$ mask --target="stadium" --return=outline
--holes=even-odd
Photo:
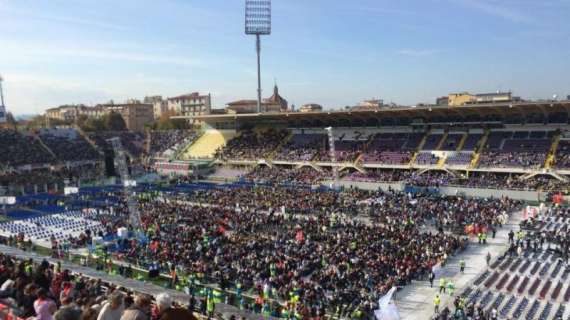
[[[569,248],[568,180],[570,172],[570,101],[511,101],[452,106],[424,106],[332,111],[201,115],[189,119],[202,122],[201,130],[125,131],[84,132],[80,127],[43,129],[36,132],[22,132],[7,128],[0,131],[0,144],[9,148],[1,154],[4,222],[0,223],[4,270],[43,272],[55,278],[63,266],[67,271],[56,292],[72,290],[82,305],[91,297],[83,288],[95,288],[129,304],[151,303],[140,294],[157,296],[156,307],[175,302],[198,318],[255,317],[309,319],[372,319],[382,312],[403,319],[445,319],[466,316],[482,319],[566,319],[570,314],[566,307],[570,297],[568,258]],[[33,312],[16,303],[10,314],[26,316]],[[3,271],[7,294],[18,283]],[[114,291],[124,291],[124,298],[114,296]],[[166,290],[168,297],[157,295]]]
[[[0,92],[0,320],[222,320],[253,319],[338,320],[570,320],[570,97],[557,95],[567,89],[568,59],[568,4],[561,0],[533,1],[460,0],[454,1],[293,1],[248,0],[242,1],[127,1],[98,1],[0,2],[0,20],[8,32],[2,32]],[[253,50],[246,51],[238,35],[255,41],[256,71],[253,67]],[[279,13],[274,21],[278,41],[272,41],[272,7]],[[273,78],[273,92],[263,93],[270,74]],[[257,79],[256,100],[248,98]],[[288,101],[307,102],[298,108]]]

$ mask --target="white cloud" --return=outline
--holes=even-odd
[[[208,64],[204,60],[197,58],[190,58],[177,55],[171,55],[167,53],[160,53],[158,54],[150,52],[133,52],[122,49],[104,48],[106,49],[90,48],[83,48],[34,44],[34,45],[15,43],[3,43],[3,49],[5,54],[10,55],[15,58],[21,58],[22,56],[35,57],[42,59],[51,58],[49,57],[79,58],[101,60],[110,60],[136,63],[155,64],[162,64],[189,67],[204,67]]]
[[[489,15],[501,18],[512,22],[519,23],[529,23],[533,21],[530,17],[518,11],[503,5],[502,6],[503,2],[496,1],[482,0],[453,0],[454,2],[459,3],[463,5],[480,11]]]
[[[417,57],[433,55],[439,52],[438,50],[430,49],[402,49],[397,51],[397,53],[401,55]]]

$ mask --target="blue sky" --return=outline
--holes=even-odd
[[[320,103],[327,108],[336,108],[374,97],[405,104],[433,101],[437,96],[464,90],[475,92],[509,90],[527,98],[546,98],[555,93],[561,95],[570,94],[570,0],[358,0],[348,1],[326,0],[273,0],[273,35],[262,38],[262,67],[264,96],[269,96],[275,77],[283,96],[296,105],[312,102]],[[215,107],[223,107],[227,101],[256,97],[255,39],[243,34],[243,0],[0,0],[0,73],[5,78],[6,106],[16,114],[38,113],[46,108],[68,103],[94,103],[155,95],[172,96],[193,91],[212,92]]]

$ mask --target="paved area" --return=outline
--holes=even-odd
[[[475,239],[470,239],[470,245],[466,250],[459,254],[449,258],[447,265],[436,273],[436,277],[433,288],[430,288],[429,281],[415,281],[411,284],[398,291],[395,300],[396,304],[400,313],[401,319],[410,320],[426,320],[431,318],[434,310],[433,299],[439,290],[439,281],[440,277],[451,278],[456,287],[455,294],[460,293],[473,282],[480,273],[487,269],[485,258],[488,252],[492,255],[492,262],[507,249],[508,239],[508,234],[510,230],[519,230],[519,223],[522,219],[522,211],[512,213],[507,223],[496,233],[496,237],[493,239],[489,237],[486,245],[479,245]],[[446,294],[441,294],[441,309],[448,305],[453,305],[453,298]],[[460,274],[459,261],[463,258],[466,263],[465,272]]]

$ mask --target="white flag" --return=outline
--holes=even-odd
[[[379,299],[378,303],[380,308],[374,311],[375,316],[377,320],[399,320],[400,318],[397,308],[393,301],[392,302],[392,297],[395,292],[397,288],[393,286],[388,293]]]

